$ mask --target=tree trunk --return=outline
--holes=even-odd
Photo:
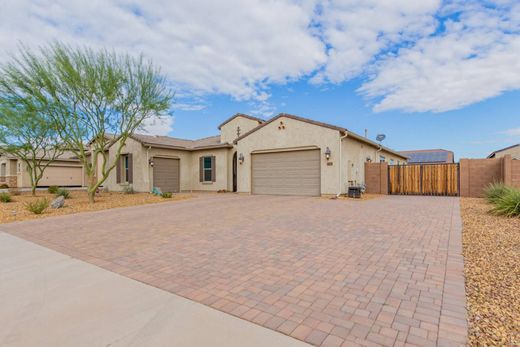
[[[95,201],[95,196],[96,190],[90,191],[89,189],[88,192],[88,200],[90,204],[93,204]]]
[[[31,192],[32,196],[36,196],[36,185],[32,185],[31,190]]]

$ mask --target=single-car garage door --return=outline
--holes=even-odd
[[[175,193],[180,191],[180,160],[171,158],[161,158],[155,157],[153,160],[154,165],[153,168],[153,183],[154,187],[158,187],[163,192],[171,192]]]
[[[252,154],[252,194],[287,195],[320,196],[320,152],[317,148],[316,150],[289,151],[284,152],[262,153]]]
[[[82,186],[83,181],[82,178],[83,171],[81,167],[75,166],[63,166],[49,166],[45,169],[41,180],[39,181],[38,185],[43,187],[52,186]]]

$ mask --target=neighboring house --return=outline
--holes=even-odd
[[[491,153],[488,157],[489,158],[498,158],[502,157],[506,155],[511,155],[512,159],[516,159],[520,160],[520,144],[516,144],[502,149],[497,150]]]
[[[408,157],[408,164],[424,164],[447,163],[454,163],[454,152],[442,149],[426,149],[424,150],[418,150],[400,151],[400,153]]]
[[[79,160],[75,158],[72,152],[66,152],[50,164],[44,171],[43,176],[37,187],[47,187],[53,185],[68,187],[80,187],[84,185],[84,177],[83,168]],[[25,188],[30,188],[31,186],[26,164],[20,159],[9,154],[0,153],[0,184],[6,184],[10,187]]]
[[[134,135],[126,142],[119,165],[110,175],[105,185],[110,190],[120,191],[130,184],[137,191],[150,191],[154,186],[168,192],[190,191],[235,191],[241,193],[286,195],[331,195],[346,191],[347,185],[364,183],[364,163],[368,161],[406,162],[407,157],[344,128],[282,113],[268,121],[242,114],[236,114],[219,126],[220,135],[197,140],[185,140],[164,136]],[[109,151],[110,158],[115,158],[116,146],[112,146]]]

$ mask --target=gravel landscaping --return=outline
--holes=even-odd
[[[520,346],[520,218],[509,218],[490,214],[493,205],[486,203],[484,199],[461,198],[461,211],[464,225],[463,240],[469,323],[469,345],[476,346]]]
[[[43,198],[48,199],[49,203],[55,198],[55,195],[39,191],[36,197],[31,196],[30,193],[23,193],[20,195],[12,195],[12,202],[6,203],[0,202],[0,224],[12,222],[70,214],[81,212],[102,210],[119,207],[124,207],[145,204],[166,202],[176,200],[186,199],[191,196],[188,194],[177,194],[170,198],[164,198],[147,193],[126,194],[111,192],[105,192],[98,195],[94,204],[89,204],[87,195],[85,191],[70,191],[70,198],[66,199],[64,207],[57,209],[53,209],[49,207],[40,215],[33,214],[26,210],[26,204],[30,202]]]

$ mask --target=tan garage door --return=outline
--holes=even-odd
[[[58,166],[48,166],[44,171],[43,176],[38,185],[46,187],[47,186],[82,186],[83,181],[82,178],[82,167]]]
[[[287,195],[320,196],[320,150],[306,150],[304,151],[293,151],[270,153],[252,154],[252,194]]]
[[[154,164],[153,169],[153,183],[154,187],[160,188],[162,192],[171,192],[175,193],[180,191],[180,159],[164,158],[159,158],[155,157],[153,160]]]

